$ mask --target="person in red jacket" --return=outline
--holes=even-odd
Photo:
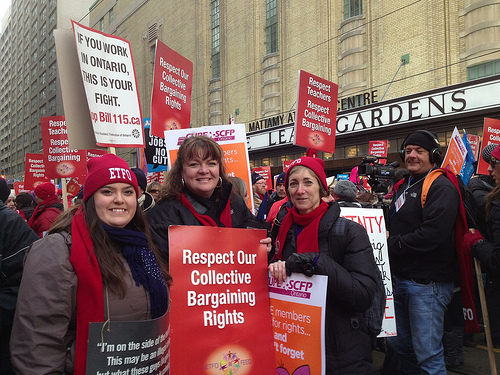
[[[63,206],[60,202],[56,194],[55,185],[49,182],[45,182],[36,186],[34,193],[37,205],[28,223],[31,229],[41,238],[44,236],[44,232],[48,231],[56,219],[63,210]]]

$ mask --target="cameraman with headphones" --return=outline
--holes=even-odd
[[[427,374],[446,374],[442,343],[445,311],[453,296],[455,279],[458,272],[454,238],[454,231],[460,199],[457,189],[447,177],[441,175],[432,183],[423,208],[421,202],[421,196],[424,178],[441,164],[442,156],[440,144],[435,134],[425,130],[418,130],[407,136],[399,153],[410,173],[395,188],[395,193],[389,211],[389,233],[388,244],[390,261],[393,278],[395,313],[397,328],[397,336],[388,338],[388,342],[398,355],[401,361],[401,373],[410,374],[423,372]]]

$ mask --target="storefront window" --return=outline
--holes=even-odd
[[[352,158],[357,157],[357,146],[355,145],[351,146],[349,146],[345,148],[345,157],[348,158]]]

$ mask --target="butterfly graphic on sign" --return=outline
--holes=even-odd
[[[281,367],[277,368],[277,375],[311,375],[310,370],[308,365],[304,365],[299,367],[291,374],[285,368]]]

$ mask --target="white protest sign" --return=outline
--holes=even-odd
[[[389,260],[387,242],[385,222],[382,209],[353,208],[349,207],[341,207],[341,216],[360,224],[365,228],[369,237],[373,250],[376,263],[379,268],[384,283],[386,294],[386,308],[381,332],[379,337],[397,336],[396,327],[392,283]]]
[[[233,177],[238,177],[244,180],[247,186],[247,191],[251,192],[251,183],[246,133],[244,124],[236,124],[232,125],[207,126],[190,129],[177,129],[164,131],[165,144],[167,149],[168,157],[168,167],[170,170],[177,157],[177,152],[184,139],[194,136],[206,136],[212,139],[220,145],[224,153],[224,165],[227,175]],[[250,208],[253,204],[253,194],[250,194]]]
[[[142,124],[142,117],[137,86],[137,82],[131,52],[130,43],[122,38],[101,33],[72,21],[81,72],[97,144],[104,147],[144,147],[144,140]]]

